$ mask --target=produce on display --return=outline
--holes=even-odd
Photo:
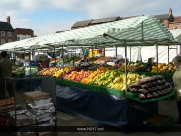
[[[45,68],[40,71],[35,74],[37,75],[46,75],[51,76],[55,74],[59,69],[55,67],[51,68]]]
[[[87,71],[81,70],[80,72],[76,71],[73,71],[69,74],[65,75],[64,79],[69,80],[76,81],[74,82],[79,82],[84,78],[85,78],[91,74],[93,72],[91,71]]]
[[[50,63],[54,63],[59,62],[62,60],[59,58],[51,58],[50,61]]]
[[[61,78],[62,74],[64,74],[64,73],[69,71],[69,70],[74,68],[71,66],[66,66],[63,68],[61,68],[56,71],[56,72],[52,75],[58,78]]]
[[[159,63],[158,66],[158,72],[170,73],[174,73],[176,69],[176,68],[172,62],[168,63],[167,65],[164,63]],[[156,66],[152,66],[152,71],[150,71],[156,73],[157,71],[157,67]]]
[[[129,86],[129,91],[133,93],[138,93],[139,98],[141,99],[145,99],[154,98],[160,96],[162,96],[172,91],[172,88],[170,83],[166,83],[166,82],[163,76],[159,75],[155,75],[155,76],[148,77],[139,79],[138,82],[134,83]]]
[[[125,73],[122,73],[116,77],[107,87],[110,88],[116,89],[124,91],[126,88],[126,86]],[[142,74],[144,75],[140,75],[136,73],[128,72],[127,77],[127,85],[129,86],[131,84],[136,82],[140,79],[146,77],[146,75]]]
[[[116,70],[109,70],[105,72],[100,74],[93,79],[90,83],[90,84],[100,86],[108,86],[106,85],[113,81],[116,77],[120,76],[121,72],[122,71]]]
[[[103,64],[107,62],[111,59],[115,57],[111,57],[107,56],[108,57],[104,56],[106,57],[102,57],[96,58],[98,59],[94,61],[94,63],[99,64]]]
[[[82,79],[81,82],[81,83],[88,84],[97,76],[102,73],[106,72],[108,70],[109,69],[104,67],[100,67],[95,71],[94,71],[87,77]]]

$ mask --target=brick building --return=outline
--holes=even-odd
[[[169,30],[177,29],[181,29],[181,16],[176,16],[176,18],[175,16],[171,22],[169,22]]]
[[[77,21],[71,28],[71,30],[82,28],[87,27],[94,25],[105,23],[110,22],[116,21],[120,20],[120,17],[118,16],[116,17],[107,18],[99,19],[93,19],[81,21]]]
[[[138,15],[136,16],[120,17],[119,16],[115,17],[108,18],[98,19],[92,19],[88,20],[78,21],[71,27],[71,30],[87,27],[94,25],[110,22],[115,21],[122,20],[130,18],[137,17]],[[172,13],[172,9],[170,8],[168,12],[168,13],[165,14],[153,15],[154,16],[163,22],[164,25],[170,30],[177,29],[181,29],[181,16],[178,16],[174,17]],[[144,16],[143,14],[142,16]]]
[[[10,42],[11,42],[15,41],[14,36],[14,30],[10,22],[10,18],[8,15],[7,20],[7,22],[0,22],[0,45]]]
[[[20,28],[13,29],[13,28],[10,22],[10,16],[7,17],[7,22],[1,22],[0,20],[0,45],[10,42],[17,41],[29,38],[35,37],[34,35],[34,31],[32,29]]]
[[[15,42],[16,41],[17,41],[29,38],[36,37],[34,35],[34,31],[31,29],[21,28],[18,28],[14,29]]]

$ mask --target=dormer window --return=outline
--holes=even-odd
[[[173,25],[173,29],[179,29],[178,26],[179,25],[175,25],[174,27]]]
[[[5,36],[5,31],[1,31],[1,36]]]

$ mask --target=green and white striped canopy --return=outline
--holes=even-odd
[[[181,43],[181,29],[177,29],[173,30],[170,30],[170,31],[172,34],[175,40],[179,43]]]
[[[127,46],[151,46],[155,44],[156,43],[162,45],[164,45],[176,43],[170,31],[165,27],[161,21],[156,18],[152,16],[141,16],[137,17],[103,24],[91,26],[84,28],[67,31],[60,33],[58,33],[31,38],[28,40],[22,40],[22,42],[14,43],[16,43],[15,46],[10,46],[17,49],[30,49],[53,48],[58,48],[63,46],[67,47],[72,46],[93,46],[102,47],[121,46],[125,46],[125,41]],[[0,49],[1,51],[1,47],[0,45]],[[5,43],[4,46],[6,45]]]

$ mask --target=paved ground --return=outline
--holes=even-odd
[[[135,136],[153,136],[157,135],[172,136],[181,135],[181,132],[177,132],[163,131],[162,133],[148,132],[139,132],[135,130],[132,132],[126,132],[126,133],[122,131],[123,132],[114,131],[116,132],[97,132],[93,131],[89,132],[58,132],[57,135],[60,136],[122,136],[126,135]],[[101,126],[98,126],[90,122],[77,117],[71,115],[60,111],[57,112],[57,119],[58,119],[57,123],[59,127],[60,125],[59,129],[67,129],[68,127],[68,130],[72,128],[75,129],[72,126],[85,126],[86,128],[90,126],[91,126],[90,129],[92,130],[96,127],[102,129]],[[174,117],[175,121],[177,120],[178,116],[177,107],[174,99],[166,99],[168,100],[163,100],[159,102],[159,106],[158,111],[159,114],[166,115],[173,117]],[[22,99],[22,95],[21,93],[17,93],[17,99],[19,104],[23,107],[24,100]],[[1,134],[0,132],[0,136],[5,136],[5,134]],[[76,128],[78,127],[74,127]],[[169,128],[168,130],[170,130]],[[181,131],[181,128],[180,129]]]

